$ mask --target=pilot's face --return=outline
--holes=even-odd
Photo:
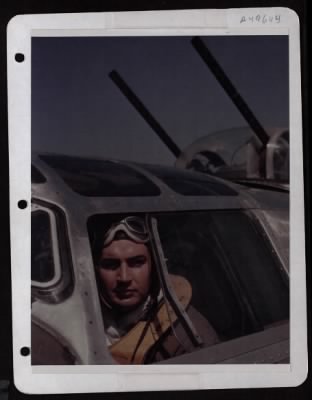
[[[151,281],[151,259],[149,251],[145,244],[140,244],[129,240],[114,240],[109,246],[103,248],[99,265],[99,277],[102,285],[101,292],[112,306],[116,306],[121,311],[129,311],[143,302],[147,297],[149,293]]]

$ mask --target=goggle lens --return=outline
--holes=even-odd
[[[139,217],[132,217],[128,217],[115,224],[113,224],[106,234],[104,238],[104,247],[111,243],[114,239],[117,232],[122,231],[131,239],[139,243],[146,243],[149,239],[147,230],[143,219]]]

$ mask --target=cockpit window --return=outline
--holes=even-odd
[[[265,239],[265,234],[253,214],[239,210],[217,210],[211,211],[177,212],[167,213],[154,213],[148,216],[140,214],[130,216],[124,215],[93,215],[88,222],[88,231],[98,278],[99,289],[102,293],[105,288],[99,274],[100,268],[104,268],[100,261],[105,246],[110,246],[111,241],[116,240],[112,248],[121,240],[120,246],[124,245],[121,239],[134,241],[136,236],[139,243],[142,239],[141,230],[132,224],[133,219],[139,217],[143,220],[155,219],[165,266],[168,270],[171,289],[186,308],[188,315],[199,334],[209,346],[215,343],[233,339],[261,331],[274,324],[281,323],[289,318],[289,296],[288,279],[279,259],[274,253],[271,243]],[[154,238],[145,245],[151,254],[152,272],[156,271],[160,264],[156,257],[158,241]],[[162,287],[163,301],[165,292],[158,275],[151,275],[155,282],[150,291]],[[158,354],[151,352],[146,360],[151,362],[159,361]],[[118,238],[117,225],[121,232]],[[104,247],[105,240],[110,240]],[[183,341],[182,336],[176,335]]]
[[[62,211],[54,205],[44,201],[33,198],[31,208],[31,287],[32,301],[40,300],[41,301],[55,304],[70,296],[74,286],[72,270],[72,264],[71,253],[69,245],[66,217]]]
[[[165,182],[171,189],[180,194],[187,196],[234,196],[238,194],[237,192],[228,186],[206,175],[199,173],[176,169],[175,171],[165,167],[150,165],[144,165],[144,168]]]
[[[70,188],[75,192],[84,196],[97,197],[116,197],[121,196],[125,197],[146,196],[156,196],[160,195],[160,191],[158,187],[141,174],[130,168],[116,162],[90,159],[80,159],[75,157],[61,156],[41,155],[40,158],[55,170]]]
[[[226,340],[259,331],[271,324],[287,319],[289,314],[289,297],[288,286],[279,264],[268,244],[264,241],[258,226],[247,214],[236,211],[217,211],[212,212],[197,212],[157,215],[159,235],[167,263],[169,273],[187,278],[192,287],[192,300],[191,305],[207,319],[217,332],[221,339]]]
[[[31,267],[31,277],[32,281],[40,284],[38,285],[47,283],[53,279],[55,275],[55,263],[52,245],[52,237],[50,217],[46,211],[38,210],[32,212],[31,229],[31,258],[32,262]]]

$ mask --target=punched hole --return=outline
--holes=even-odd
[[[22,347],[20,350],[21,355],[24,356],[28,356],[30,353],[30,348],[28,347]]]
[[[25,209],[27,206],[27,201],[25,200],[22,200],[18,201],[18,207],[21,209]]]
[[[23,62],[25,58],[24,54],[20,53],[17,53],[16,52],[15,57],[16,62],[20,62],[19,63]]]

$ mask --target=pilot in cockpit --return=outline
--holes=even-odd
[[[151,243],[149,233],[143,218],[136,216],[129,216],[112,224],[103,237],[96,261],[96,267],[106,340],[112,356],[117,363],[124,364],[133,364],[152,363],[190,352],[201,346],[209,346],[218,342],[218,337],[214,329],[204,317],[190,305],[192,290],[190,283],[181,276],[169,275],[172,289],[179,305],[175,311],[167,299],[152,258]],[[190,321],[191,329],[185,329],[186,321]],[[187,314],[183,324],[181,318]],[[192,339],[192,334],[196,336],[197,341]],[[181,315],[177,310],[180,306]]]

